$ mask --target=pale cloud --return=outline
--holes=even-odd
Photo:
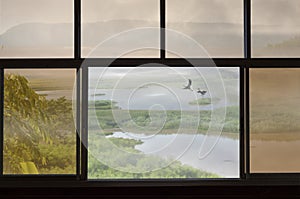
[[[183,0],[185,1],[179,0],[167,0],[167,17],[169,22],[190,22],[213,23],[218,23],[222,22],[229,23],[242,23],[243,17],[243,0]]]
[[[254,24],[263,25],[300,25],[300,11],[299,13],[300,7],[300,1],[298,0],[252,0],[252,21]]]
[[[74,13],[73,5],[73,0],[13,0],[0,0],[0,33],[5,31],[11,27],[25,23],[73,23],[73,11]]]
[[[159,0],[83,0],[82,3],[82,17],[84,22],[97,22],[115,20],[138,20],[155,21],[159,21]]]

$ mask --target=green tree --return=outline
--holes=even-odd
[[[20,162],[32,161],[36,163],[40,162],[45,164],[45,158],[41,156],[38,147],[39,142],[51,143],[49,131],[47,127],[50,122],[50,119],[44,111],[47,109],[47,101],[45,97],[37,94],[34,90],[30,88],[28,80],[23,76],[11,74],[6,74],[4,80],[4,130],[5,134],[4,139],[4,173],[20,173],[21,169]]]

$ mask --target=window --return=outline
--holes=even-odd
[[[173,67],[148,67],[117,67],[105,69],[93,67],[89,68],[89,120],[88,179],[125,178],[133,179],[146,178],[239,178],[239,72],[238,68],[221,68],[217,70],[213,68]],[[182,85],[189,81],[189,77],[196,91],[196,86],[210,92],[206,94],[197,93],[191,89],[183,89]],[[217,79],[219,71],[221,75]]]
[[[4,174],[76,174],[76,135],[74,121],[74,117],[76,110],[72,108],[73,90],[75,79],[75,69],[5,69],[4,80],[4,151],[3,170]]]
[[[299,34],[300,36],[300,31],[299,27],[300,23],[297,19],[300,16],[298,11],[300,7],[300,2],[296,0],[290,0],[286,1],[278,0],[267,0],[263,1],[257,0],[252,0],[252,43],[253,47],[252,49],[253,57],[272,57],[276,58],[281,57],[299,57],[299,51],[300,41]]]
[[[152,27],[157,28],[156,34],[147,35],[147,41],[155,46],[157,49],[137,49],[130,52],[124,52],[121,57],[137,57],[141,58],[146,57],[159,57],[159,0],[132,0],[124,2],[116,0],[86,0],[82,2],[82,53],[83,57],[91,58],[100,57],[116,57],[119,49],[127,49],[129,45],[133,47],[135,42],[144,42],[144,38],[141,34],[137,37],[130,37],[124,36],[120,38],[120,33],[122,32],[140,28],[147,28]],[[119,39],[114,43],[106,44],[106,41],[116,36]]]
[[[166,12],[167,24],[167,29],[173,29],[189,36],[198,42],[207,52],[207,56],[202,55],[204,58],[211,57],[243,57],[243,1],[239,0],[228,0],[224,1],[220,0],[189,0],[185,1],[177,0],[167,0]],[[182,48],[182,44],[179,43],[177,38],[170,33],[167,37],[167,49],[178,48]],[[169,52],[166,56],[171,58],[175,56]],[[195,58],[193,52],[186,56]]]
[[[25,1],[19,0],[0,0],[0,35],[1,33],[0,42],[0,58],[68,58],[73,57],[73,4],[72,0],[55,0],[51,1],[45,0],[29,0]]]
[[[278,68],[274,69],[251,69],[250,74],[250,96],[251,104],[250,120],[251,124],[250,135],[250,144],[251,154],[250,171],[254,173],[288,173],[299,172],[299,157],[297,153],[299,150],[299,127],[298,120],[299,116],[298,101],[300,78],[299,69],[287,68]]]
[[[298,54],[297,1],[221,0],[188,0],[184,2],[176,0],[84,0],[37,1],[33,0],[0,0],[0,96],[2,100],[0,104],[1,117],[0,128],[0,185],[8,179],[12,182],[40,183],[47,182],[59,186],[70,183],[75,186],[92,186],[137,185],[151,183],[158,185],[236,185],[299,184],[299,159],[296,153],[299,149],[298,114],[297,104],[300,78],[298,72],[300,64]],[[280,9],[284,15],[274,15]]]

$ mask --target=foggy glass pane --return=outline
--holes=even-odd
[[[89,67],[89,91],[88,98],[89,102],[88,115],[89,119],[88,128],[88,179],[128,179],[151,178],[239,178],[239,68],[219,68],[207,67],[203,68],[183,67],[170,68],[169,67],[115,67],[106,69],[97,67]]]
[[[300,57],[300,23],[299,19],[300,15],[300,1],[296,0],[252,0],[252,57]]]
[[[283,69],[267,69],[251,69],[250,72],[250,173],[291,173],[300,171],[300,158],[299,154],[300,148],[300,110],[299,106],[300,92],[300,69],[293,69],[289,68]]]
[[[53,58],[51,57],[66,58],[73,57],[73,10],[73,1],[71,0],[0,0],[0,58]]]
[[[193,39],[207,51],[207,55],[199,54],[192,52],[185,57],[193,57],[197,56],[204,57],[243,57],[243,0],[184,0],[186,1],[178,0],[167,0],[166,10],[167,26],[168,29],[172,29],[190,37]],[[167,43],[167,50],[169,51],[180,50],[184,44],[178,44],[178,38],[166,35]],[[166,57],[176,57],[170,51]]]
[[[76,69],[5,69],[4,86],[4,174],[75,174],[76,170],[76,135],[74,118],[75,114],[75,110],[72,106],[73,92],[76,73]]]
[[[82,56],[87,57],[159,57],[159,28],[159,15],[159,0],[90,0],[84,0],[81,2],[82,6]],[[149,33],[147,29],[138,31],[138,33],[130,31],[142,28],[148,28],[150,27],[155,28],[155,31]],[[107,42],[113,42],[108,44]]]

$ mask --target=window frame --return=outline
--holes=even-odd
[[[117,179],[101,180],[96,180],[92,181],[87,179],[87,138],[88,134],[87,130],[88,116],[87,118],[88,66],[81,67],[84,61],[88,60],[88,63],[94,64],[100,67],[106,63],[112,62],[109,67],[135,67],[142,64],[153,63],[157,63],[175,67],[190,66],[186,59],[172,58],[166,58],[166,39],[165,31],[166,25],[166,0],[160,0],[160,44],[161,48],[160,53],[160,58],[123,58],[115,59],[95,58],[91,59],[87,58],[81,58],[81,0],[74,0],[74,58],[45,59],[41,58],[37,59],[32,58],[24,59],[13,58],[11,59],[0,59],[0,96],[1,100],[0,107],[1,119],[0,126],[0,187],[16,187],[20,186],[37,187],[95,187],[160,186],[219,186],[264,185],[300,185],[300,173],[250,173],[249,167],[250,161],[250,134],[249,130],[250,126],[249,115],[250,110],[249,101],[249,72],[250,68],[281,68],[285,67],[294,68],[300,68],[300,58],[251,58],[251,0],[243,0],[244,26],[244,58],[218,58],[206,59],[200,58],[190,59],[199,66],[204,66],[212,60],[214,61],[217,67],[238,67],[240,72],[240,161],[240,178],[204,179],[129,179],[121,180]],[[76,112],[76,125],[77,129],[76,144],[76,174],[72,175],[3,175],[3,125],[4,77],[4,70],[12,68],[25,68],[24,65],[30,65],[30,68],[73,68],[77,70],[76,86],[77,90],[76,96],[77,100],[76,105],[77,110],[82,110]]]

